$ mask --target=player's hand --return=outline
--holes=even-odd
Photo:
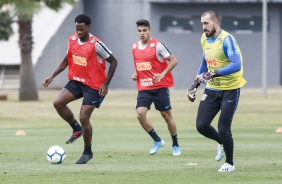
[[[197,88],[200,86],[200,82],[199,84],[198,80],[195,80],[192,85],[187,91],[187,96],[190,101],[193,102],[195,101],[196,97]]]
[[[103,84],[100,88],[99,90],[99,94],[101,97],[105,97],[107,95],[108,91],[108,85],[107,84]]]
[[[164,79],[164,75],[162,74],[154,74],[153,79],[154,82],[156,83],[160,82],[163,77]]]
[[[48,86],[52,81],[52,77],[47,77],[49,78],[45,78],[42,83],[42,84],[44,87],[48,87]]]
[[[206,83],[215,77],[216,77],[220,76],[218,72],[216,71],[212,71],[208,72],[205,72],[197,76],[197,78],[198,82],[206,84]]]
[[[132,79],[132,80],[136,81],[138,78],[137,74],[135,72],[134,75],[133,73],[131,77]]]

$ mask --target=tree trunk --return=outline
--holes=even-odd
[[[32,20],[28,20],[22,19],[19,17],[18,23],[19,27],[19,44],[21,52],[21,56],[20,77],[20,83],[19,100],[22,101],[38,101],[38,93],[33,69],[32,60],[31,53],[32,55],[32,43],[33,45],[32,36]]]

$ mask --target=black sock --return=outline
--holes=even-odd
[[[71,125],[70,125],[72,128],[74,133],[75,132],[80,131],[82,129],[78,122],[75,120],[75,122]]]
[[[177,133],[175,136],[171,136],[172,138],[173,144],[172,142],[172,147],[176,146],[179,147],[177,137]]]
[[[152,130],[147,133],[152,137],[155,142],[157,142],[161,141],[161,139],[157,134],[153,128]]]
[[[93,154],[92,152],[91,145],[87,146],[84,146],[84,150],[83,154],[88,154],[86,155]]]
[[[225,163],[227,163],[233,166],[234,164],[235,163],[231,160],[229,160],[227,161],[226,159]]]

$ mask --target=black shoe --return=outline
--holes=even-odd
[[[70,144],[75,141],[80,137],[82,136],[82,130],[74,132],[73,132],[72,136],[66,141],[66,144]]]
[[[93,154],[93,153],[89,154],[83,154],[76,163],[77,164],[83,164],[87,163],[91,158],[92,160]]]

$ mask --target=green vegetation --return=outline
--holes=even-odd
[[[51,183],[62,184],[82,183],[113,184],[117,183],[126,184],[171,183],[180,184],[184,183],[199,184],[207,183],[212,184],[218,183],[241,184],[277,184],[282,182],[282,133],[275,133],[276,128],[282,127],[282,88],[270,89],[268,97],[263,99],[260,90],[243,88],[238,109],[233,122],[233,135],[235,143],[234,161],[236,170],[232,173],[218,173],[217,171],[224,161],[216,162],[214,158],[216,143],[201,136],[195,129],[195,121],[198,104],[203,90],[199,90],[196,102],[192,103],[187,100],[185,90],[171,90],[173,114],[178,126],[178,134],[182,155],[177,157],[171,155],[171,139],[164,123],[159,113],[152,108],[149,112],[149,117],[161,137],[166,141],[166,145],[154,156],[148,155],[153,142],[140,126],[135,115],[135,100],[137,92],[133,90],[110,90],[100,109],[95,109],[92,117],[93,133],[93,146],[94,158],[85,165],[76,165],[75,163],[82,153],[83,145],[82,138],[70,145],[63,144],[71,133],[70,127],[60,119],[52,104],[59,91],[47,90],[39,92],[40,101],[32,102],[19,102],[17,91],[0,91],[8,95],[8,101],[0,101],[0,183],[14,184],[47,184]],[[59,165],[51,165],[46,158],[46,152],[49,147],[56,144],[62,146],[67,154],[65,161]],[[69,104],[78,118],[81,100]],[[15,136],[17,130],[24,130],[27,136]],[[216,118],[212,124],[217,125]]]

